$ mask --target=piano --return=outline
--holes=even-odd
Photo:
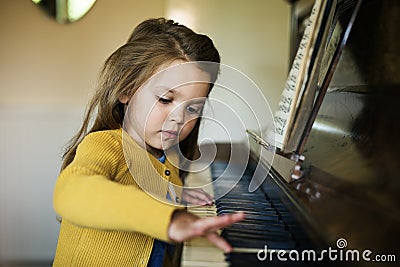
[[[349,4],[348,19],[344,23],[345,27],[352,27],[344,46],[337,56],[337,60],[327,74],[327,84],[319,89],[315,106],[308,120],[299,145],[292,155],[298,155],[295,160],[284,153],[277,151],[276,158],[286,159],[292,164],[286,168],[271,166],[263,157],[263,147],[253,141],[247,167],[236,186],[221,198],[217,199],[214,206],[188,208],[193,212],[202,216],[218,215],[241,210],[246,212],[246,219],[221,231],[221,235],[229,241],[235,250],[227,255],[200,238],[184,243],[178,266],[310,266],[397,266],[400,259],[399,239],[400,235],[400,124],[398,107],[400,102],[400,2],[396,0],[377,0],[341,1]],[[201,179],[213,181],[223,173],[231,159],[230,152],[233,146],[240,147],[234,149],[249,149],[243,144],[218,144],[218,154],[210,168],[199,174],[193,180],[201,183]],[[265,181],[253,192],[249,192],[249,184],[256,167],[259,162],[264,170]],[[219,190],[224,190],[224,183],[215,183],[209,193],[218,195]],[[227,173],[226,177],[234,177],[236,173]],[[288,172],[295,175],[288,178]]]

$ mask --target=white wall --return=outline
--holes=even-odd
[[[79,127],[84,109],[98,72],[103,62],[109,54],[126,41],[132,29],[141,21],[149,17],[163,16],[164,4],[162,0],[141,1],[137,0],[117,0],[109,1],[99,0],[87,16],[74,24],[64,25],[57,24],[28,0],[20,0],[14,1],[0,0],[0,127],[0,263],[6,261],[44,261],[53,259],[58,233],[58,226],[52,206],[52,193],[61,163],[61,151],[67,141]]]
[[[34,106],[6,107],[0,106],[0,121],[2,128],[0,143],[1,150],[0,157],[0,247],[0,261],[27,260],[33,261],[53,258],[56,243],[59,225],[56,221],[56,217],[52,207],[52,193],[55,181],[59,171],[61,150],[64,143],[72,135],[80,116],[81,111],[74,108],[64,108],[60,109],[43,106],[43,107]]]
[[[229,116],[220,113],[221,109],[215,108],[216,119],[223,125],[227,126],[232,141],[240,141],[247,138],[244,128],[249,128],[255,128],[255,120],[251,118],[251,112],[256,113],[261,120],[261,126],[263,130],[271,125],[272,114],[277,107],[283,87],[287,77],[288,68],[289,42],[290,7],[287,1],[279,0],[272,1],[258,0],[245,1],[241,0],[194,0],[190,1],[184,0],[166,0],[165,12],[167,16],[200,32],[209,35],[213,40],[221,55],[221,63],[228,65],[238,70],[237,76],[242,75],[242,79],[237,84],[237,88],[233,90],[242,92],[242,96],[246,96],[252,107],[260,110],[245,111],[243,101],[225,90],[214,89],[210,96],[226,103],[235,109],[243,111],[240,116],[244,123],[243,127]],[[212,124],[205,123],[201,137],[210,137],[217,142],[225,142],[227,136],[222,128]],[[240,88],[246,83],[244,75],[254,82],[261,91],[273,112],[260,108],[266,102],[248,88]]]
[[[222,55],[223,62],[242,71],[258,84],[273,106],[277,103],[287,72],[289,11],[286,1],[240,0],[146,0],[99,0],[87,16],[74,24],[58,25],[28,0],[7,1],[0,0],[0,126],[0,262],[18,260],[52,260],[59,230],[52,207],[52,192],[61,162],[61,151],[66,142],[79,127],[82,114],[100,68],[107,56],[126,40],[134,26],[144,19],[150,17],[169,16],[174,9],[192,10],[190,16],[194,22],[187,25],[213,38]]]

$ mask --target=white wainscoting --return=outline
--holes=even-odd
[[[62,150],[67,141],[78,128],[82,117],[83,108],[76,108],[8,106],[0,106],[0,223],[0,263],[18,261],[51,261],[54,256],[59,226],[52,205],[52,197],[53,189],[60,167]]]

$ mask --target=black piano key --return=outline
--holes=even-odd
[[[272,200],[270,198],[269,200],[278,211],[284,212],[288,212],[288,210],[286,206],[282,203],[276,202],[276,200]]]
[[[226,201],[222,202],[217,202],[215,203],[217,207],[219,207],[229,209],[231,208],[236,210],[241,208],[241,207],[249,209],[253,208],[254,209],[266,210],[270,209],[276,211],[269,203],[259,202],[239,202],[229,201]]]
[[[230,243],[232,247],[237,248],[241,247],[248,242],[251,242],[261,244],[260,248],[267,246],[272,249],[280,249],[293,248],[296,246],[295,241],[291,239],[273,236],[265,236],[267,235],[262,236],[253,234],[253,235],[238,233],[230,232],[226,234],[222,234],[222,237],[226,239]],[[243,245],[238,243],[241,241]],[[250,247],[253,248],[258,248],[256,247]]]
[[[269,203],[271,203],[270,201],[265,198],[262,194],[256,195],[252,194],[252,195],[241,193],[235,193],[229,192],[221,197],[219,200],[223,201],[225,199],[246,200],[256,200],[261,201],[259,200],[265,201]]]
[[[268,200],[262,196],[251,196],[245,195],[237,196],[234,194],[228,193],[216,200],[219,201],[232,200],[239,201],[243,200],[244,201],[251,201],[256,202],[260,201],[262,202],[266,202],[272,205],[272,203]]]
[[[232,199],[257,199],[262,200],[260,199],[266,200],[264,196],[261,194],[248,194],[245,192],[241,191],[237,191],[231,192],[233,191],[228,192],[224,191],[214,191],[214,195],[215,194],[220,197],[218,198],[221,200],[229,198]]]
[[[273,206],[273,204],[266,199],[259,197],[237,197],[230,195],[228,195],[216,200],[218,202],[224,203],[225,202],[232,202],[239,203],[237,202],[248,203],[265,203],[271,206]]]
[[[263,209],[256,208],[252,207],[248,207],[232,208],[228,208],[221,206],[223,207],[218,207],[216,208],[218,216],[219,215],[230,213],[244,212],[246,214],[261,214],[276,215],[278,216],[275,211],[267,208]]]
[[[277,214],[275,210],[272,208],[268,206],[250,206],[246,205],[246,206],[243,205],[239,207],[240,206],[234,206],[220,205],[216,205],[217,212],[219,212],[225,210],[231,210],[236,212],[238,211],[242,211],[247,212],[245,211],[252,212],[267,212],[272,211],[276,214]]]
[[[225,214],[229,214],[234,213],[239,211],[243,211],[246,214],[256,215],[259,214],[274,215],[278,216],[276,213],[276,211],[272,209],[250,209],[235,209],[221,208],[217,208],[217,211],[219,215]]]
[[[218,214],[223,211],[231,211],[236,212],[241,211],[245,212],[247,211],[250,213],[270,213],[278,215],[275,210],[268,206],[264,205],[259,205],[247,206],[243,205],[239,206],[238,206],[216,205],[217,213]]]
[[[295,244],[294,240],[290,236],[276,235],[270,235],[267,233],[260,234],[252,233],[245,233],[237,231],[226,231],[221,234],[222,238],[223,236],[228,242],[234,239],[241,239],[245,241],[251,240],[255,241],[272,242],[277,242],[290,244],[294,246]]]
[[[216,201],[216,205],[219,206],[231,207],[235,207],[237,208],[241,206],[255,207],[268,208],[272,207],[269,203],[265,202],[257,202],[241,201],[225,200],[223,201]]]
[[[267,240],[263,240],[253,239],[240,237],[228,236],[230,237],[224,236],[233,248],[247,248],[262,249],[266,246],[271,249],[294,249],[295,247],[295,242],[291,240],[285,241]]]
[[[240,211],[245,211],[243,212],[249,211],[249,213],[267,213],[269,214],[280,215],[276,212],[277,211],[268,205],[263,203],[246,204],[248,203],[243,204],[243,203],[239,204],[231,203],[216,203],[216,208],[218,213],[224,211],[231,211],[235,212]]]
[[[284,239],[293,239],[293,237],[291,233],[287,231],[280,231],[274,230],[276,231],[270,231],[269,229],[262,231],[254,231],[253,229],[249,229],[239,228],[227,227],[229,228],[225,228],[224,231],[234,233],[240,233],[252,235],[258,235],[267,237],[272,236],[278,237]]]
[[[230,228],[245,229],[252,229],[255,231],[267,231],[265,230],[274,231],[283,231],[286,229],[285,225],[281,222],[274,222],[260,221],[256,222],[254,221],[250,221],[246,219],[242,221],[231,225]]]
[[[251,214],[247,213],[245,216],[245,217],[247,220],[256,221],[271,221],[275,222],[279,221],[279,216],[275,214],[259,213],[261,214]],[[221,215],[224,214],[228,214],[226,213],[221,213]]]

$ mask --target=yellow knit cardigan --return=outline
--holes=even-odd
[[[54,195],[54,206],[56,213],[62,217],[58,243],[53,265],[57,267],[62,266],[68,267],[79,266],[85,267],[114,266],[146,266],[150,256],[153,244],[155,238],[168,241],[167,231],[171,216],[177,207],[159,201],[141,190],[130,173],[127,163],[138,170],[146,170],[149,166],[142,159],[150,159],[152,165],[160,176],[174,184],[181,185],[178,170],[167,160],[164,165],[134,142],[122,145],[122,136],[127,134],[120,129],[92,133],[86,136],[77,149],[76,155],[72,163],[60,173],[55,186]],[[165,196],[168,188],[164,186],[158,186],[159,192]],[[157,183],[158,179],[149,174],[147,181],[151,184],[153,180]],[[142,157],[131,157],[126,155],[142,155]]]

